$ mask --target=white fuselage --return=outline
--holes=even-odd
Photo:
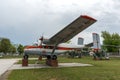
[[[29,55],[30,54],[44,55],[50,55],[52,53],[54,46],[46,45],[42,45],[40,46],[28,46],[24,49],[24,53]],[[66,52],[66,51],[70,51],[83,48],[85,46],[83,45],[76,45],[72,44],[62,43],[63,44],[59,44],[56,48],[54,54],[60,54]]]

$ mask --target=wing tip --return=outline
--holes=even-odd
[[[86,18],[92,20],[97,21],[97,20],[89,16],[85,15],[81,15],[81,17]]]

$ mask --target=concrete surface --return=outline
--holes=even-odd
[[[23,68],[21,64],[17,64],[13,65],[10,69],[9,67],[9,70],[18,69],[29,69],[42,68],[53,68],[53,67],[45,65],[46,64],[29,64],[28,66],[24,67]],[[80,66],[78,67],[83,66],[93,66],[91,64],[87,64],[79,63],[59,63],[57,68],[64,67],[75,67]]]
[[[22,64],[14,64],[19,60],[21,59],[0,59],[0,76],[6,72],[8,70],[21,69],[29,69],[42,68],[53,68],[49,66],[48,66],[45,64],[28,64],[28,66],[24,67],[22,67]],[[59,63],[57,68],[64,67],[70,67],[83,66],[93,66],[90,64],[76,63]]]
[[[0,59],[0,76],[8,70],[12,65],[18,61],[18,59]]]

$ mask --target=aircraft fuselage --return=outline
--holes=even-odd
[[[42,45],[38,46],[27,46],[24,50],[24,54],[30,55],[28,54],[35,55],[51,55],[51,53],[53,50],[54,46],[50,45]],[[61,54],[67,51],[71,51],[74,50],[79,49],[79,50],[84,47],[83,45],[79,45],[67,44],[62,44],[64,43],[60,44],[56,47],[54,54],[56,55]]]

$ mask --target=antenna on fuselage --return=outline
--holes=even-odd
[[[42,35],[39,40],[41,41],[40,45],[42,46],[43,41],[44,39],[43,35],[45,34],[43,32]]]

